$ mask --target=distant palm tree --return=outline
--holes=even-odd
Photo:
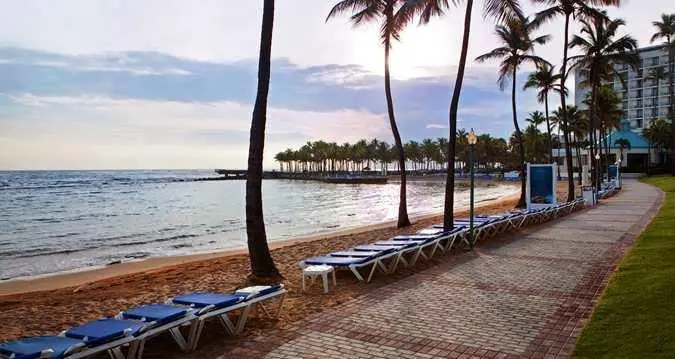
[[[536,14],[536,21],[543,22],[548,21],[558,16],[564,16],[564,42],[560,81],[560,89],[566,89],[566,82],[568,74],[567,67],[568,58],[569,30],[570,22],[571,18],[586,19],[592,17],[604,17],[592,6],[618,6],[621,0],[532,0],[532,2],[545,5],[549,7],[541,11]],[[572,155],[570,149],[570,140],[568,132],[562,131],[565,138],[565,145],[568,179],[568,194],[567,201],[570,202],[574,200],[575,194],[572,167]],[[561,91],[560,95],[562,108],[566,108],[566,93]],[[564,125],[568,121],[565,111],[563,111],[561,121]]]
[[[654,21],[653,26],[657,27],[657,32],[653,35],[650,41],[654,42],[661,39],[665,40],[665,45],[668,52],[669,80],[669,88],[668,92],[669,100],[669,104],[668,115],[671,121],[671,139],[670,143],[671,155],[671,174],[675,177],[675,103],[674,82],[673,78],[675,77],[675,14],[661,14],[661,21]]]
[[[615,139],[614,145],[618,146],[619,147],[620,155],[620,159],[623,159],[623,154],[625,150],[631,151],[631,144],[629,140],[624,138],[620,138],[616,140]]]
[[[528,118],[526,118],[526,122],[527,122],[537,127],[545,122],[546,120],[543,113],[539,111],[535,111],[530,113]]]
[[[378,21],[381,23],[380,30],[380,35],[384,48],[384,82],[388,116],[396,147],[399,153],[398,157],[401,181],[400,186],[399,204],[397,228],[405,227],[410,225],[407,209],[405,158],[404,148],[395,118],[391,87],[389,58],[393,40],[397,40],[405,24],[393,22],[395,8],[401,0],[343,0],[336,4],[329,13],[327,20],[331,18],[347,12],[353,13],[350,18],[354,26],[362,25]]]
[[[453,228],[455,168],[456,145],[457,139],[457,121],[458,109],[468,53],[469,40],[471,28],[471,19],[474,0],[467,0],[466,5],[461,49],[455,82],[449,112],[449,134],[447,164],[447,174],[444,204],[444,228],[448,230]],[[410,22],[418,15],[420,24],[427,24],[432,18],[443,16],[450,5],[458,5],[460,1],[454,0],[405,0],[396,15],[396,22],[401,26]],[[520,17],[522,13],[518,0],[484,0],[484,14],[495,18],[500,21]]]
[[[271,256],[268,246],[263,215],[262,190],[263,157],[264,151],[266,118],[271,66],[271,52],[274,16],[274,0],[264,0],[258,71],[258,88],[251,122],[246,189],[246,224],[249,254],[251,266],[251,279],[281,277]]]
[[[504,25],[497,25],[495,31],[502,46],[496,48],[491,51],[476,58],[476,61],[483,62],[490,60],[497,59],[501,60],[499,71],[499,84],[501,89],[505,89],[506,83],[510,78],[512,86],[512,110],[513,120],[516,136],[520,147],[521,163],[520,167],[521,175],[521,195],[518,203],[518,207],[525,207],[526,186],[525,167],[525,151],[522,136],[517,118],[516,99],[516,78],[518,69],[522,64],[530,63],[541,66],[549,62],[538,56],[534,55],[534,49],[535,45],[544,45],[550,38],[549,34],[532,38],[532,33],[538,25],[526,18],[511,19]]]
[[[552,141],[551,128],[549,114],[549,103],[548,99],[549,93],[555,92],[559,93],[563,91],[560,86],[559,81],[562,76],[561,74],[555,74],[553,66],[546,65],[542,66],[539,66],[536,71],[530,74],[524,86],[524,89],[535,88],[539,89],[537,96],[538,102],[545,104],[545,118],[547,126],[548,144],[549,157],[550,163],[554,163],[554,160],[552,148]]]
[[[621,19],[608,20],[604,17],[596,17],[592,21],[580,20],[583,25],[581,32],[585,37],[575,35],[569,44],[570,48],[579,48],[582,54],[570,58],[572,65],[570,69],[580,69],[580,73],[584,75],[586,84],[591,87],[591,95],[589,103],[589,125],[590,154],[591,158],[595,158],[596,142],[598,146],[601,150],[601,140],[596,138],[595,124],[599,124],[597,104],[597,97],[603,82],[612,80],[618,73],[615,69],[615,64],[624,64],[629,65],[634,69],[639,68],[640,58],[636,51],[637,47],[637,41],[627,34],[615,40],[618,29],[626,23]],[[596,186],[600,190],[601,181],[599,177],[595,182]]]

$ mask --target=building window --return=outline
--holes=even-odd
[[[641,107],[643,106],[642,99],[638,99],[636,102],[636,107]]]
[[[652,88],[651,91],[651,96],[658,96],[658,88]]]
[[[658,116],[658,111],[657,107],[652,107],[651,110],[651,116],[654,117]]]
[[[643,111],[642,109],[638,109],[637,111],[637,115],[636,117],[638,118],[642,118],[643,116]]]
[[[640,89],[638,90],[637,91],[637,97],[639,98],[643,97],[643,93],[641,89]]]
[[[655,97],[651,99],[651,105],[653,106],[657,106],[658,103],[657,98],[656,99]]]
[[[656,57],[652,57],[651,60],[651,65],[654,66],[659,64],[659,58],[657,55]]]
[[[642,119],[638,119],[636,122],[636,127],[641,128],[643,127],[643,121]]]
[[[643,70],[644,69],[640,68],[637,73],[637,77],[640,78],[644,77],[643,76]]]

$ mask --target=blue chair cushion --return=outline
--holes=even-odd
[[[262,296],[279,291],[283,288],[283,284],[274,284],[276,285],[259,286],[255,286],[238,289],[234,294],[236,296],[240,296],[249,299]]]
[[[347,251],[343,251],[333,252],[329,254],[329,256],[340,257],[374,257],[380,255],[382,255],[383,251],[365,251],[349,250]]]
[[[18,359],[35,359],[40,358],[41,354],[44,350],[50,349],[54,352],[48,357],[51,359],[61,359],[68,351],[86,345],[80,340],[73,339],[59,336],[39,336],[35,337],[30,337],[10,342],[4,344],[0,344],[0,354],[6,355]]]
[[[129,320],[109,319],[99,319],[70,329],[65,332],[66,337],[83,340],[89,346],[94,346],[109,342],[125,336],[136,335],[145,328],[147,324],[141,322]]]
[[[391,240],[374,242],[373,245],[382,245],[386,246],[395,245],[400,245],[401,247],[405,247],[405,248],[414,246],[425,243],[425,241],[423,240],[397,240],[389,239]]]
[[[157,322],[158,325],[162,325],[183,317],[186,315],[187,311],[185,308],[167,304],[150,304],[131,309],[122,313],[123,319],[129,319],[140,320],[146,322]]]
[[[388,246],[382,245],[359,245],[361,246],[354,247],[353,250],[356,251],[379,251],[389,253],[398,250],[403,247],[400,245],[392,245]]]
[[[391,238],[391,240],[399,241],[418,240],[424,240],[424,241],[437,238],[441,235],[435,234],[436,235],[420,234],[414,234],[412,235],[401,235]]]
[[[178,296],[173,299],[173,303],[190,306],[196,308],[202,308],[213,305],[217,309],[227,307],[238,303],[243,300],[243,297],[231,294],[205,292],[203,293],[192,293]]]
[[[322,264],[334,266],[346,266],[363,263],[368,261],[370,259],[367,257],[340,257],[324,256],[316,257],[307,259],[303,262],[310,265],[320,265]]]

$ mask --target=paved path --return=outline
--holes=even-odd
[[[476,251],[448,257],[444,263],[314,316],[292,328],[266,334],[245,344],[240,353],[273,359],[290,358],[472,358],[569,357],[583,325],[615,265],[655,213],[662,202],[662,192],[634,180],[626,180],[623,192],[595,208],[579,212],[565,218],[483,246]]]

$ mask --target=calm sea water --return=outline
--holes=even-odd
[[[0,172],[0,279],[42,274],[152,256],[178,255],[245,246],[244,181],[197,182],[192,179],[212,176],[212,171],[182,170],[178,171],[46,171]],[[376,185],[347,185],[285,180],[263,181],[264,210],[269,239],[273,241],[393,220],[397,217],[398,184]],[[415,215],[441,211],[444,187],[443,181],[411,181],[408,188],[409,213]],[[514,186],[500,185],[476,189],[477,201],[497,198],[514,192]],[[457,207],[468,204],[468,191],[457,190]]]

